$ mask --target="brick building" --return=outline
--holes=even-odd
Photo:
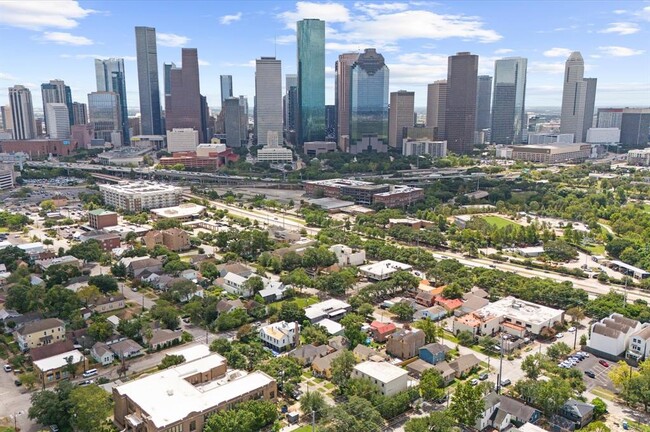
[[[50,154],[54,156],[68,156],[76,152],[79,147],[77,141],[68,139],[36,139],[32,140],[22,140],[4,141],[0,143],[0,148],[3,153],[10,153],[23,152],[29,154],[31,159],[36,159],[38,160],[47,158]]]
[[[93,228],[97,230],[104,229],[102,228],[118,225],[118,213],[102,209],[96,209],[88,212],[89,220],[89,225]]]

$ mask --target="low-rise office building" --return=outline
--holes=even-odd
[[[424,200],[424,189],[415,187],[396,185],[390,187],[389,191],[377,193],[373,195],[373,204],[381,204],[388,208],[401,207],[405,207],[420,201]]]
[[[362,265],[365,261],[366,257],[365,250],[355,250],[347,246],[341,244],[337,244],[330,247],[329,250],[335,254],[337,258],[339,266],[358,266]]]
[[[627,163],[631,165],[644,166],[650,166],[650,148],[646,148],[644,149],[635,149],[628,151],[627,158]]]
[[[115,212],[102,209],[96,209],[88,212],[89,221],[89,225],[96,230],[100,230],[106,227],[114,226],[118,225],[118,214]]]
[[[547,164],[551,164],[567,162],[582,162],[588,159],[591,154],[591,145],[579,143],[577,144],[550,145],[538,145],[512,146],[512,160],[528,161]]]
[[[39,382],[44,386],[56,383],[60,381],[72,378],[67,365],[71,364],[75,366],[75,375],[80,374],[86,369],[86,358],[79,350],[75,349],[74,350],[59,354],[33,362],[34,369],[39,378]]]
[[[332,153],[337,151],[337,146],[336,142],[332,141],[315,141],[311,142],[305,142],[303,145],[303,149],[304,153],[308,156],[314,157],[320,154],[327,153]]]
[[[629,346],[632,335],[641,329],[641,324],[637,321],[623,316],[617,313],[614,313],[609,316],[595,323],[591,327],[591,331],[590,338],[587,345],[593,351],[613,357],[617,357],[623,354]]]
[[[291,163],[293,160],[293,153],[291,149],[283,147],[275,146],[265,146],[257,151],[257,162],[282,163]]]
[[[176,206],[180,204],[182,197],[183,190],[179,187],[167,184],[147,181],[140,181],[134,182],[122,181],[117,184],[102,184],[98,186],[106,204],[114,208],[136,213],[146,209],[169,207]]]
[[[156,219],[174,219],[183,222],[189,221],[197,218],[204,214],[205,210],[205,207],[194,203],[188,202],[190,203],[184,203],[177,206],[153,209],[150,211]]]
[[[354,366],[352,373],[352,378],[363,379],[368,381],[375,386],[382,395],[387,396],[392,396],[408,389],[408,371],[384,361],[379,362],[371,361],[365,361]]]

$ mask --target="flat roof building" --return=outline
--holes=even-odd
[[[137,212],[146,209],[158,208],[176,206],[180,204],[182,195],[182,188],[166,184],[147,181],[140,181],[134,182],[122,181],[117,184],[103,184],[99,185],[100,191],[107,205],[130,212]]]
[[[352,377],[368,380],[376,387],[383,396],[392,396],[403,391],[407,390],[408,384],[408,371],[387,362],[366,361],[359,364],[355,365],[352,373]]]
[[[196,218],[202,215],[205,211],[205,207],[194,203],[184,203],[177,206],[152,209],[150,210],[157,219],[176,219],[182,221],[188,221]]]
[[[391,260],[384,260],[379,262],[359,267],[360,273],[369,279],[379,281],[391,278],[393,274],[399,271],[407,271],[413,269],[410,265]]]
[[[591,145],[578,143],[579,144],[553,145],[538,145],[516,146],[512,146],[512,159],[517,160],[550,164],[566,162],[581,162],[586,160],[590,157],[591,151]]]

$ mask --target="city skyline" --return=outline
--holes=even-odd
[[[587,76],[599,77],[596,106],[639,106],[649,99],[648,54],[645,43],[650,19],[650,7],[638,2],[568,2],[561,17],[542,4],[514,4],[507,8],[513,19],[503,19],[503,11],[491,2],[439,3],[347,3],[273,2],[220,3],[218,8],[190,1],[182,8],[167,3],[158,10],[146,9],[145,19],[138,11],[147,7],[142,1],[125,4],[101,2],[70,3],[50,11],[46,2],[29,20],[18,2],[0,4],[0,36],[9,42],[6,46],[7,61],[0,69],[0,80],[5,88],[18,84],[35,91],[41,83],[60,78],[71,86],[74,101],[83,101],[94,88],[94,58],[125,58],[128,108],[138,108],[139,102],[133,26],[156,27],[158,35],[158,68],[162,74],[162,63],[179,62],[180,47],[200,49],[201,86],[211,108],[220,105],[219,75],[233,75],[234,94],[254,95],[254,59],[274,54],[282,61],[284,73],[296,73],[296,22],[303,18],[319,18],[326,21],[326,104],[334,103],[334,63],[341,53],[373,48],[383,53],[391,73],[390,91],[406,90],[415,91],[415,105],[419,108],[426,106],[426,85],[446,77],[446,58],[456,52],[470,51],[479,55],[479,74],[493,74],[495,59],[517,55],[529,59],[527,106],[561,106],[563,64],[570,51],[581,51],[585,59]],[[238,35],[234,41],[201,31],[201,25],[185,26],[183,17],[192,14],[198,21]],[[407,19],[411,22],[435,22],[437,27],[404,25]],[[45,68],[33,68],[35,58],[52,65]],[[8,103],[8,93],[0,92],[0,104]],[[384,23],[391,23],[390,31],[382,32]],[[535,16],[535,20],[519,19],[518,16]]]

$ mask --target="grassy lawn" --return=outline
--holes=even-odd
[[[650,426],[646,425],[627,419],[626,420],[629,425],[630,429],[640,432],[650,432]]]
[[[588,245],[583,247],[588,250],[593,254],[596,255],[603,255],[605,252],[605,247],[606,246],[598,244],[600,245]]]
[[[297,297],[272,303],[269,305],[273,305],[280,309],[282,304],[286,301],[293,302],[297,303],[298,306],[303,309],[318,302],[318,297],[314,296],[309,297]]]
[[[336,389],[334,388],[337,387],[333,384],[329,382],[328,382],[324,384],[324,387],[330,390]]]
[[[8,228],[4,227],[0,227],[0,233],[2,233],[9,232]]]
[[[312,426],[310,425],[304,425],[299,428],[294,430],[294,432],[312,432]],[[318,430],[320,429],[316,428],[316,432],[320,431]]]
[[[482,218],[487,222],[492,225],[494,225],[498,228],[501,228],[510,225],[514,226],[518,226],[520,225],[516,223],[507,219],[497,216],[486,216]]]
[[[610,401],[614,401],[616,397],[616,395],[608,390],[600,387],[595,387],[590,390],[594,395],[595,395],[603,399]]]

